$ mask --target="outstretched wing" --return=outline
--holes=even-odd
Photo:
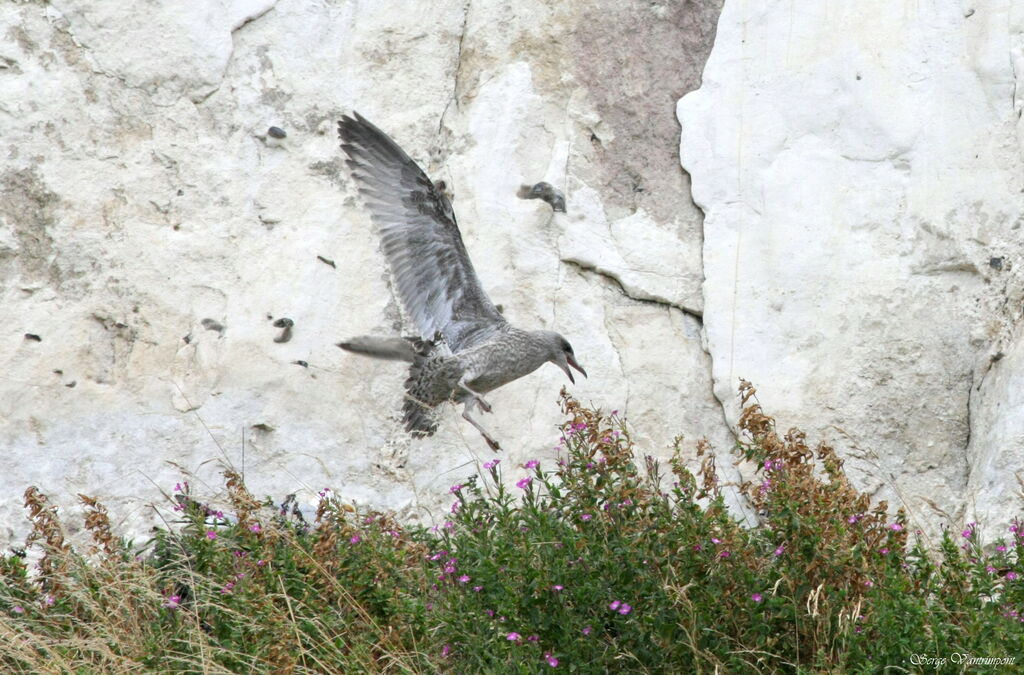
[[[450,202],[419,167],[393,140],[356,112],[352,117],[344,116],[339,123],[341,146],[374,222],[379,226],[382,238],[382,249],[389,264],[402,301],[418,328],[423,339],[431,339],[440,331],[452,351],[459,351],[474,344],[505,321],[481,287],[462,240]]]

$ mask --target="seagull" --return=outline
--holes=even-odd
[[[438,426],[433,410],[448,400],[463,404],[462,417],[477,429],[494,452],[501,446],[470,414],[477,407],[486,412],[493,410],[483,395],[532,372],[548,361],[559,367],[575,383],[571,367],[587,377],[569,342],[557,332],[542,330],[527,331],[511,325],[484,292],[465,247],[451,204],[440,183],[436,183],[388,136],[356,112],[343,116],[338,125],[341,148],[347,156],[346,162],[382,239],[382,249],[400,298],[418,333],[418,337],[357,337],[337,344],[344,350],[380,359],[410,362],[403,406],[403,423],[414,437],[431,436]]]

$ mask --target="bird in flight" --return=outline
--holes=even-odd
[[[429,436],[437,430],[434,409],[449,400],[463,404],[463,418],[475,427],[495,452],[500,444],[470,415],[476,407],[492,412],[484,395],[551,362],[563,370],[573,384],[572,367],[587,377],[569,342],[557,332],[542,330],[526,331],[509,324],[484,292],[465,248],[450,201],[444,193],[393,140],[356,112],[339,121],[339,134],[346,161],[380,235],[383,252],[402,302],[417,329],[418,338],[361,336],[337,344],[343,349],[375,358],[410,362],[403,407],[405,429],[415,436]]]

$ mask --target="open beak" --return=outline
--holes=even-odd
[[[579,371],[585,377],[587,377],[587,373],[572,356],[567,356],[567,364],[572,367]],[[575,380],[571,372],[567,366],[564,369],[571,382],[575,385]]]

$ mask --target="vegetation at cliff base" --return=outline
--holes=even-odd
[[[725,508],[713,450],[704,441],[688,451],[680,442],[666,467],[638,450],[622,417],[583,406],[563,392],[559,459],[516,466],[496,457],[450,489],[451,506],[446,520],[433,529],[403,524],[387,513],[358,511],[330,491],[322,492],[315,518],[304,518],[291,501],[280,504],[251,496],[239,474],[226,470],[227,503],[214,505],[183,481],[171,490],[177,521],[140,546],[116,538],[104,505],[83,495],[92,547],[78,551],[68,543],[57,511],[38,488],[28,488],[24,499],[33,530],[25,547],[0,558],[0,671],[13,673],[176,672],[233,673],[481,672],[698,673],[993,671],[1024,662],[1024,580],[1020,579],[1024,526],[1014,525],[1000,541],[982,542],[974,526],[945,531],[942,541],[930,546],[902,513],[872,503],[848,483],[835,451],[826,445],[810,446],[800,431],[779,432],[745,383],[739,453],[758,466],[757,479],[741,487],[757,515],[756,526],[741,525]],[[702,468],[692,474],[681,461],[685,452],[698,453]]]

